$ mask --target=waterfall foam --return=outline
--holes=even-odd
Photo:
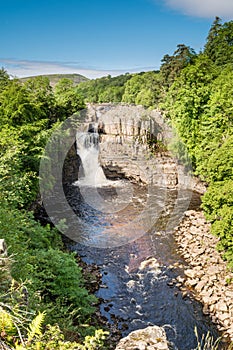
[[[76,137],[77,153],[81,160],[81,165],[78,176],[79,180],[74,183],[74,185],[78,186],[81,194],[86,203],[93,208],[104,213],[116,213],[127,207],[133,196],[133,188],[131,183],[126,180],[117,180],[113,181],[106,178],[103,170],[99,162],[99,135],[96,128],[92,127],[91,131],[87,132],[81,131],[77,132]]]
[[[77,132],[76,137],[77,153],[81,159],[82,164],[82,168],[79,174],[79,180],[75,183],[79,186],[100,187],[110,184],[106,178],[102,168],[99,162],[99,133],[95,132]]]

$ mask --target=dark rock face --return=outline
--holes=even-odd
[[[80,159],[77,154],[76,149],[76,144],[74,143],[67,154],[65,161],[63,165],[63,185],[68,185],[78,180],[78,173],[81,162]]]

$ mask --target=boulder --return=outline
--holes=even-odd
[[[2,256],[6,256],[7,254],[7,247],[4,239],[0,239],[0,255]]]
[[[134,349],[143,350],[169,350],[169,344],[167,340],[165,330],[161,327],[155,326],[151,326],[144,329],[140,329],[132,332],[126,337],[120,340],[120,341],[115,350],[136,350]]]

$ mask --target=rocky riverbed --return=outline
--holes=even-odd
[[[190,210],[185,213],[184,219],[176,229],[175,234],[176,239],[180,252],[188,263],[189,267],[185,269],[185,278],[178,276],[178,283],[184,284],[187,292],[187,288],[194,292],[196,298],[203,303],[203,312],[210,315],[214,323],[216,323],[219,330],[233,342],[233,273],[228,269],[227,264],[222,258],[220,253],[216,249],[218,242],[218,238],[214,237],[210,232],[210,224],[206,221],[202,212]]]

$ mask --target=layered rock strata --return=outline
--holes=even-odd
[[[104,104],[100,105],[89,105],[88,110],[88,117],[86,121],[86,130],[92,131],[98,129],[100,136],[100,162],[109,178],[118,177],[125,177],[148,184],[160,186],[165,186],[169,188],[179,187],[199,190],[196,180],[192,179],[190,175],[180,163],[180,160],[170,151],[171,145],[175,138],[173,131],[164,121],[160,112],[155,110],[151,111],[147,110],[141,106]]]

